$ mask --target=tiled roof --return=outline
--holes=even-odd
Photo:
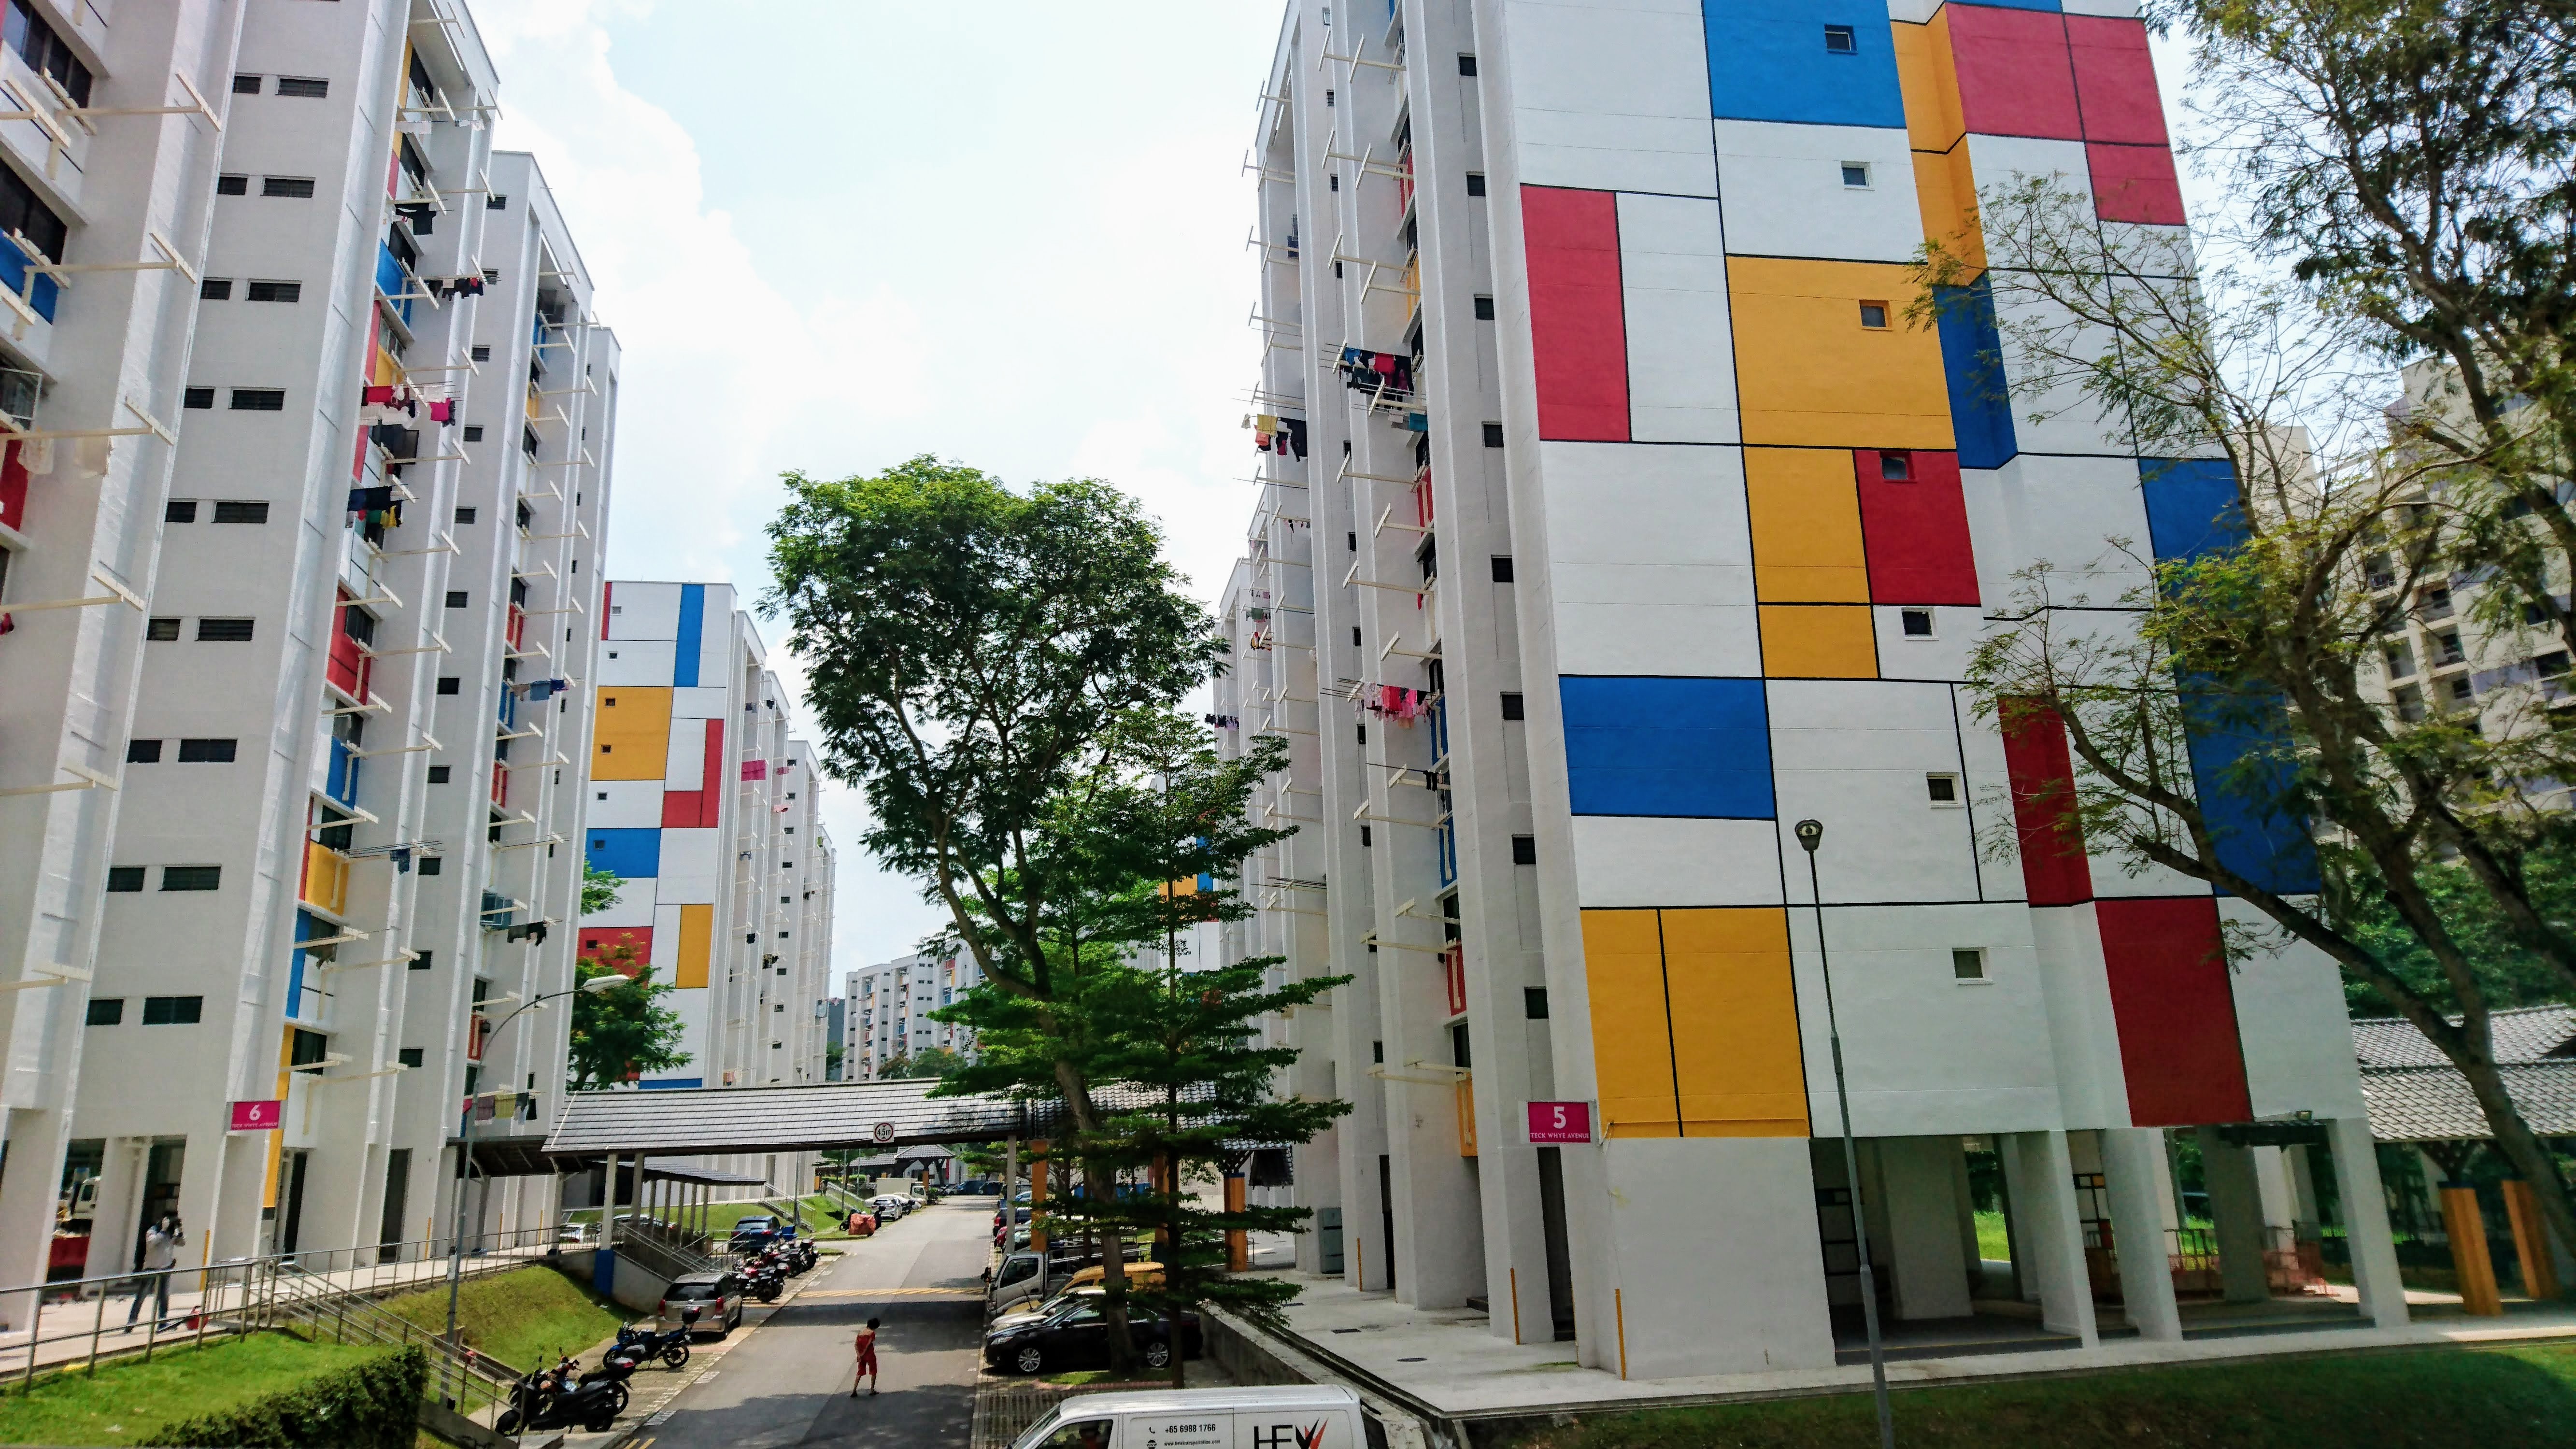
[[[2448,1066],[2363,1066],[2360,1076],[2374,1138],[2392,1142],[2486,1139],[2493,1134],[2463,1075]],[[2576,1060],[2555,1060],[2502,1066],[2508,1093],[2533,1130],[2543,1136],[2576,1136]]]
[[[1000,1096],[931,1097],[937,1079],[922,1078],[753,1088],[617,1089],[570,1094],[542,1150],[554,1159],[597,1159],[611,1153],[677,1156],[995,1141],[1009,1136],[1046,1137],[1061,1120],[1062,1104],[1052,1101],[1016,1102]],[[1159,1092],[1113,1082],[1093,1088],[1094,1102],[1110,1111],[1131,1111],[1163,1101]],[[1204,1099],[1204,1087],[1183,1092],[1184,1103]]]
[[[2559,1059],[2576,1059],[2576,1009],[2561,1004],[2495,1011],[2491,1017],[2493,1042],[2500,1064],[2527,1063]],[[2399,1018],[2356,1020],[2352,1024],[2357,1056],[2364,1071],[2379,1067],[2448,1067],[2448,1059],[2411,1024]]]

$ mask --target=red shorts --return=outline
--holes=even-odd
[[[876,1352],[872,1349],[858,1355],[856,1373],[861,1376],[865,1376],[877,1373],[878,1367]]]

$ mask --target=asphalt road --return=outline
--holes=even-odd
[[[921,1209],[869,1240],[839,1244],[845,1254],[811,1275],[815,1281],[724,1355],[720,1368],[704,1375],[674,1402],[667,1418],[636,1435],[632,1449],[773,1449],[802,1445],[869,1446],[880,1449],[966,1449],[981,1336],[981,1273],[988,1259],[993,1207],[989,1198],[968,1198]],[[881,1317],[879,1395],[853,1398],[853,1334],[870,1316]]]

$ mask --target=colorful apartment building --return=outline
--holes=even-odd
[[[1287,10],[1256,133],[1263,359],[1245,405],[1260,470],[1248,548],[1224,599],[1238,649],[1211,716],[1222,737],[1284,733],[1293,757],[1255,812],[1300,833],[1251,862],[1242,884],[1262,910],[1224,948],[1356,981],[1270,1030],[1305,1053],[1282,1089],[1345,1096],[1358,1112],[1297,1156],[1298,1199],[1320,1210],[1300,1265],[1429,1308],[1483,1307],[1497,1336],[1573,1339],[1582,1362],[1636,1379],[1830,1365],[1859,1342],[1856,1186],[1890,1323],[2033,1320],[2029,1347],[2184,1334],[2203,1290],[2239,1304],[2268,1297],[2335,1203],[2369,1320],[2404,1320],[2335,968],[2304,948],[2222,952],[2222,928],[2256,913],[2192,880],[2086,854],[2054,828],[2065,739],[2044,717],[2002,733],[1965,687],[1968,654],[2035,563],[2086,595],[2069,622],[2117,630],[2144,566],[2114,539],[2169,557],[2224,541],[2225,465],[2141,456],[2122,423],[2072,397],[2012,395],[2033,374],[2011,344],[2018,292],[1979,275],[1917,321],[1913,259],[1932,240],[1984,264],[1976,194],[2034,176],[2075,191],[2104,226],[2179,229],[2184,219],[2144,28],[2129,0],[1993,5],[1717,0],[1297,0]],[[2237,862],[2284,890],[2313,889],[2315,863],[2299,827],[2219,797],[2237,741],[2197,737],[2193,762]],[[1845,1174],[1828,1026],[1827,949],[1862,1181]],[[1979,1203],[2005,1216],[2010,1261],[1985,1261],[1968,1226]],[[1818,819],[1821,924],[1795,827]],[[2209,1197],[2176,1183],[2175,1145],[2196,1144]]]
[[[847,1077],[851,1080],[876,1080],[915,1055],[934,1049],[970,1057],[974,1049],[973,1028],[933,1020],[930,1014],[955,1003],[959,996],[984,979],[971,953],[932,955],[914,953],[846,974]]]

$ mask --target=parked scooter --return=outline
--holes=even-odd
[[[620,1330],[616,1344],[610,1351],[611,1357],[623,1354],[631,1349],[637,1362],[658,1358],[670,1369],[679,1369],[687,1363],[691,1353],[690,1340],[700,1313],[695,1307],[682,1310],[680,1327],[658,1332],[631,1326]]]
[[[568,1359],[554,1369],[540,1369],[522,1377],[511,1389],[511,1404],[495,1421],[495,1432],[511,1436],[525,1429],[552,1429],[579,1426],[590,1432],[606,1432],[629,1401],[629,1391],[619,1379],[593,1377],[574,1383]]]
[[[746,1291],[764,1303],[776,1302],[783,1289],[784,1271],[776,1259],[765,1255],[746,1266],[744,1279]]]

